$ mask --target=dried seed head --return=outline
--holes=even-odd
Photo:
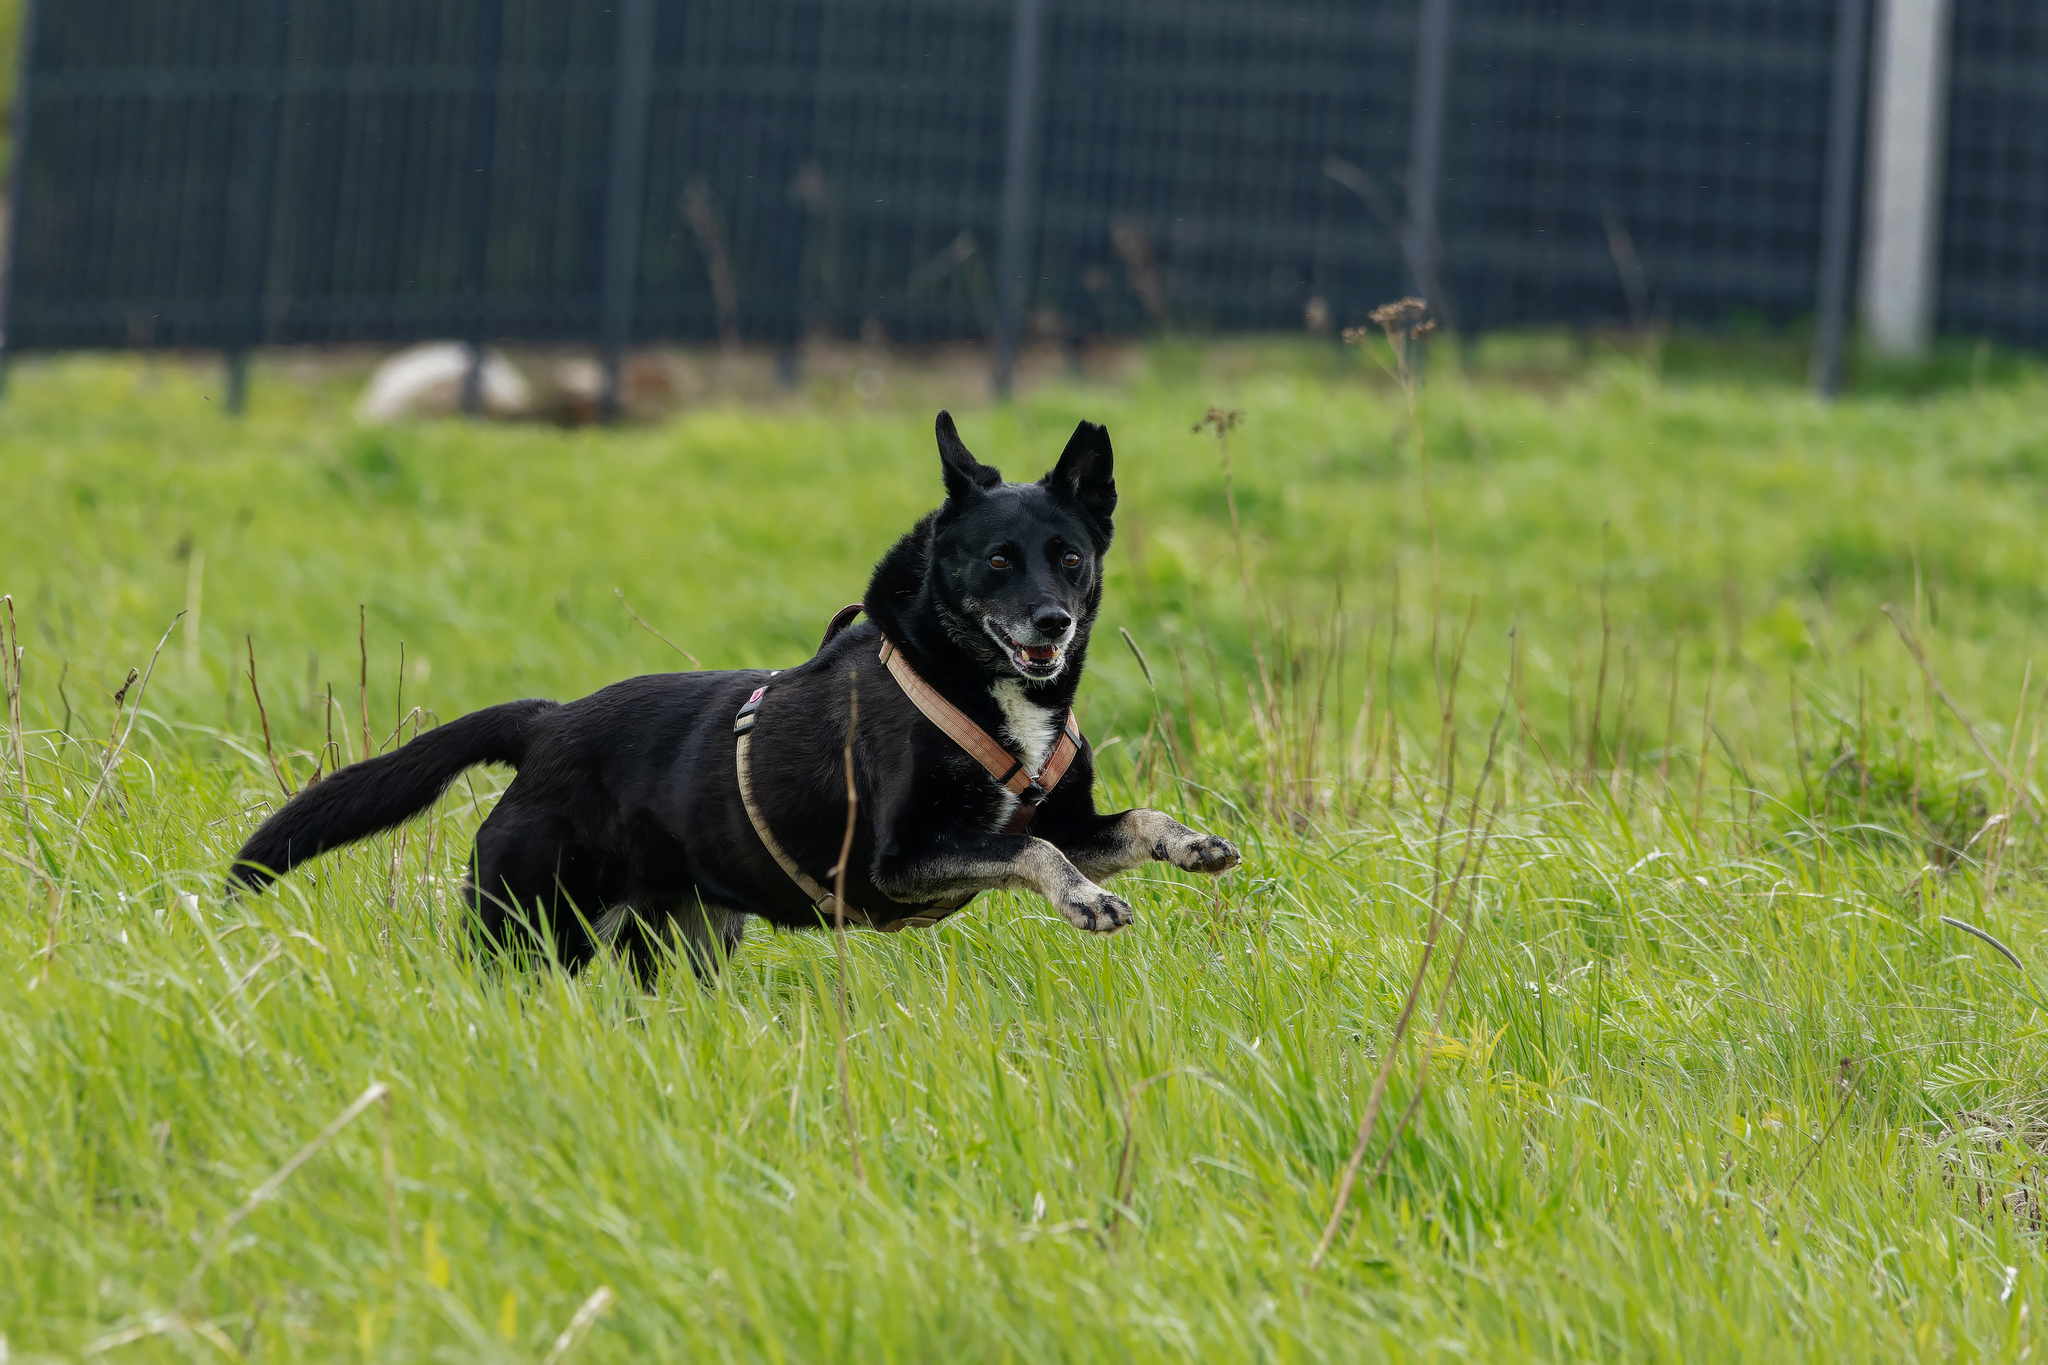
[[[1354,346],[1364,345],[1371,335],[1369,329],[1362,327],[1349,327],[1342,330],[1341,339],[1345,345]]]
[[[1244,410],[1234,409],[1227,410],[1211,406],[1203,417],[1190,430],[1197,433],[1206,428],[1213,428],[1219,438],[1237,426],[1245,416]]]
[[[1391,340],[1399,338],[1418,339],[1434,330],[1434,322],[1428,319],[1428,306],[1425,300],[1413,296],[1378,306],[1369,315],[1372,322],[1381,328]]]

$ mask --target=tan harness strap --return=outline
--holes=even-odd
[[[735,723],[737,780],[744,808],[761,844],[828,924],[836,920],[835,911],[843,912],[844,924],[872,928],[882,932],[897,932],[905,928],[933,926],[958,909],[966,900],[951,906],[936,903],[925,911],[882,922],[875,921],[867,913],[850,904],[841,905],[832,891],[804,872],[774,836],[756,801],[750,773],[750,744],[758,710],[768,687],[757,688],[739,713]]]
[[[818,650],[820,653],[864,611],[864,603],[854,603],[841,608],[829,622]]]
[[[885,637],[879,657],[911,701],[931,721],[1020,800],[1003,832],[1021,835],[1028,828],[1040,802],[1057,785],[1079,752],[1081,737],[1070,709],[1060,734],[1039,772],[1035,775],[983,729],[929,685],[915,671],[894,644]]]

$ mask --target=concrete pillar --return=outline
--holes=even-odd
[[[1868,150],[1868,197],[1864,228],[1862,309],[1868,340],[1879,353],[1907,358],[1925,352],[1931,334],[1938,291],[1938,241],[1943,194],[1951,0],[1880,0],[1873,55]]]

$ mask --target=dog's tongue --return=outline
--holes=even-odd
[[[1056,648],[1052,646],[1030,646],[1023,646],[1023,652],[1026,658],[1032,661],[1041,662],[1049,661],[1056,657]]]

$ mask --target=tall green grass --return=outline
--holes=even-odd
[[[1262,346],[1160,351],[1123,387],[1060,386],[961,423],[982,458],[1036,476],[1079,415],[1110,424],[1124,504],[1082,710],[1113,800],[1154,802],[1240,841],[1246,866],[1218,883],[1157,869],[1125,879],[1139,923],[1106,941],[1078,936],[1034,899],[994,894],[934,932],[851,936],[843,979],[828,936],[754,933],[714,988],[673,973],[648,995],[624,972],[502,974],[469,959],[454,897],[465,841],[504,779],[480,772],[422,823],[309,867],[259,901],[221,901],[224,860],[280,794],[247,676],[253,649],[278,770],[296,786],[328,747],[370,746],[510,695],[574,696],[625,674],[680,665],[614,595],[715,668],[800,659],[888,542],[938,495],[928,413],[818,387],[774,411],[716,408],[640,430],[355,429],[341,381],[261,375],[249,419],[222,418],[210,375],[167,364],[61,361],[21,369],[0,412],[1,577],[24,645],[22,731],[0,798],[0,1322],[10,1358],[737,1358],[2020,1358],[2041,1293],[2043,855],[2038,784],[2048,380],[2021,365],[1979,385],[1820,407],[1790,386],[1709,371],[1659,381],[1621,360],[1543,371],[1513,339],[1435,374],[1424,407],[1436,554],[1406,409],[1357,359]],[[1451,917],[1330,1259],[1307,1268],[1436,903]],[[1242,563],[1213,437],[1188,430],[1211,403],[1248,412],[1230,441]],[[849,1094],[838,1089],[836,987],[851,1014]],[[389,1091],[324,1141],[318,1136],[374,1083]],[[2018,954],[2019,969],[1941,916],[1983,927]]]

